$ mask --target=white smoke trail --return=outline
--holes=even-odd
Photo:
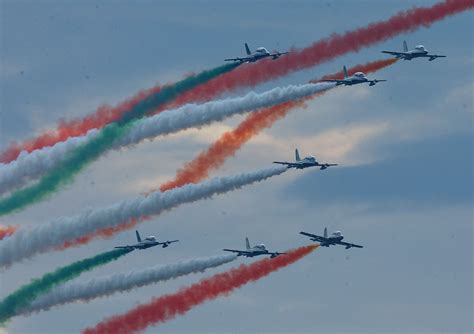
[[[184,276],[193,273],[203,272],[207,269],[216,267],[232,261],[236,259],[238,255],[232,254],[225,254],[202,258],[197,258],[179,262],[174,264],[156,266],[136,271],[117,273],[111,275],[80,281],[81,280],[72,281],[56,287],[48,293],[39,297],[29,305],[19,311],[18,315],[23,315],[50,309],[52,307],[78,301],[87,302],[100,297],[109,296],[115,293],[128,291],[132,289]]]
[[[104,228],[113,227],[144,216],[156,215],[185,203],[189,203],[202,199],[210,198],[214,195],[228,192],[256,182],[281,174],[286,171],[286,167],[274,167],[248,173],[243,173],[232,176],[215,178],[196,184],[190,184],[164,192],[154,192],[146,196],[139,196],[133,199],[125,200],[104,208],[85,210],[78,215],[70,217],[62,217],[47,223],[40,223],[33,225],[21,227],[12,235],[0,242],[0,267],[5,267],[36,254],[43,253],[62,246],[65,242],[74,240],[88,235]]]
[[[99,133],[99,129],[91,129],[85,136],[73,137],[63,142],[59,142],[53,146],[35,150],[29,153],[23,150],[17,159],[7,164],[0,163],[0,194],[4,193],[15,188],[21,187],[31,180],[39,177],[60,164],[63,160],[66,154],[70,152],[94,137]]]
[[[189,128],[206,125],[212,122],[219,121],[236,114],[240,114],[304,97],[335,87],[334,83],[319,83],[317,84],[308,84],[297,86],[292,85],[282,88],[276,88],[260,94],[251,92],[242,97],[213,101],[199,105],[189,104],[173,110],[164,111],[154,116],[136,121],[127,135],[119,140],[114,145],[114,150],[141,142],[146,139],[152,139],[161,135],[165,135]],[[72,138],[64,142],[59,143],[53,146],[34,151],[30,153],[23,152],[18,159],[8,164],[0,164],[0,194],[26,184],[30,180],[38,178],[50,170],[60,165],[66,154],[98,134],[100,130],[91,130],[84,136]]]

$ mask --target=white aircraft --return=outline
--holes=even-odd
[[[320,167],[320,170],[323,170],[329,167],[334,166],[338,166],[338,164],[320,163],[318,162],[314,156],[310,156],[303,158],[305,159],[300,159],[300,155],[299,154],[298,149],[295,149],[295,156],[296,162],[287,162],[275,161],[272,163],[278,164],[287,165],[288,168],[305,169],[303,168],[312,167]]]
[[[325,227],[323,236],[320,236],[304,232],[300,232],[300,234],[310,237],[310,240],[319,242],[321,246],[325,247],[329,247],[331,245],[343,245],[347,249],[354,247],[359,248],[363,248],[363,246],[350,243],[342,242],[342,240],[344,237],[340,231],[337,231],[328,237],[327,228]]]
[[[405,60],[410,60],[416,58],[424,57],[425,58],[429,58],[428,61],[432,61],[436,59],[436,58],[447,57],[443,55],[435,55],[429,54],[427,49],[422,45],[417,45],[414,49],[409,51],[407,45],[406,41],[403,41],[403,47],[404,51],[402,52],[390,51],[382,51],[382,53],[390,54],[395,56],[397,58]]]
[[[272,57],[273,60],[277,59],[282,55],[289,53],[287,52],[282,52],[270,53],[266,48],[262,47],[257,48],[254,52],[251,52],[247,44],[248,43],[245,43],[245,47],[247,55],[246,57],[239,57],[235,58],[225,59],[225,61],[236,61],[249,63],[251,62],[255,62],[261,59],[269,57]]]
[[[136,249],[145,249],[156,246],[161,245],[163,249],[164,248],[168,247],[171,243],[177,242],[180,240],[174,240],[162,242],[157,241],[155,236],[149,236],[142,240],[138,231],[136,231],[137,243],[132,245],[121,246],[117,246],[114,248],[121,248],[133,250]]]
[[[222,249],[225,251],[236,253],[237,253],[237,256],[253,257],[255,256],[266,255],[270,255],[271,258],[278,257],[276,256],[283,254],[287,254],[285,253],[273,252],[269,252],[266,248],[264,244],[262,244],[251,247],[248,238],[246,238],[246,250]]]
[[[375,80],[370,80],[367,78],[365,73],[361,72],[356,72],[353,76],[349,76],[347,71],[346,66],[343,66],[344,79],[324,79],[320,81],[325,82],[335,82],[337,86],[342,85],[350,86],[363,83],[369,83],[369,86],[374,86],[376,83],[381,82],[388,81],[386,80],[381,80],[373,79]]]

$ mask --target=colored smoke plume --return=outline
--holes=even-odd
[[[248,265],[243,264],[226,272],[217,274],[185,288],[180,289],[178,292],[152,299],[149,303],[139,305],[133,309],[124,314],[111,317],[98,324],[93,328],[89,328],[83,331],[84,334],[117,334],[134,333],[143,330],[152,325],[165,322],[184,314],[193,308],[203,303],[228,294],[246,284],[260,279],[299,260],[309,254],[319,246],[311,245],[292,250],[285,254],[272,259],[267,258]]]

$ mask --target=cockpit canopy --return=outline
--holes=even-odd
[[[309,160],[314,161],[317,159],[313,156],[310,156],[305,159]]]
[[[362,78],[366,76],[365,73],[361,72],[357,72],[353,75],[357,77],[362,77]]]
[[[414,47],[416,48],[414,49],[422,51],[426,51],[425,47],[422,45],[418,45]]]
[[[333,234],[336,236],[341,236],[342,235],[341,231],[335,231]]]
[[[265,245],[264,244],[260,244],[259,243],[258,248],[265,249],[266,249]]]
[[[260,47],[256,49],[256,52],[260,53],[264,53],[265,54],[269,52],[263,47]]]
[[[148,237],[144,240],[151,241],[156,241],[156,237],[154,236],[150,236]]]

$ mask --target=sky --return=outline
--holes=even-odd
[[[270,250],[284,250],[310,243],[298,231],[320,234],[325,228],[342,231],[347,241],[365,245],[363,249],[321,248],[297,263],[157,327],[151,327],[144,333],[277,333],[400,333],[473,332],[473,280],[473,149],[474,37],[471,11],[309,69],[254,87],[257,92],[291,84],[300,84],[348,66],[383,58],[381,50],[401,50],[404,38],[411,47],[420,43],[435,53],[449,56],[432,62],[420,59],[396,64],[370,76],[389,81],[373,86],[339,87],[310,102],[308,108],[296,110],[251,141],[212,176],[228,175],[268,167],[275,160],[291,160],[296,146],[302,155],[314,155],[323,162],[337,162],[340,166],[321,171],[315,169],[293,170],[264,182],[169,211],[139,226],[141,234],[182,241],[172,247],[137,252],[80,277],[87,278],[195,257],[219,254],[222,248],[243,248],[246,235],[254,243],[265,243]],[[220,65],[225,58],[244,55],[244,41],[252,48],[261,46],[282,51],[306,46],[318,39],[379,20],[416,5],[427,6],[435,1],[243,1],[1,1],[0,6],[0,149],[5,149],[10,141],[26,139],[53,127],[58,120],[84,116],[103,104],[115,104],[154,84],[177,81],[187,74]],[[108,154],[87,168],[71,185],[48,200],[13,215],[0,217],[0,224],[40,224],[62,216],[70,216],[88,207],[102,207],[147,191],[172,177],[177,169],[242,119],[237,116],[224,122],[179,133]],[[210,275],[253,260],[239,259],[220,268],[83,304],[72,304],[35,315],[13,318],[6,330],[13,333],[76,333],[110,315],[121,313],[152,297],[167,294]],[[0,299],[31,279],[66,264],[135,241],[132,230],[108,240],[99,240],[79,248],[39,255],[0,273]],[[250,89],[231,93],[239,97]]]

